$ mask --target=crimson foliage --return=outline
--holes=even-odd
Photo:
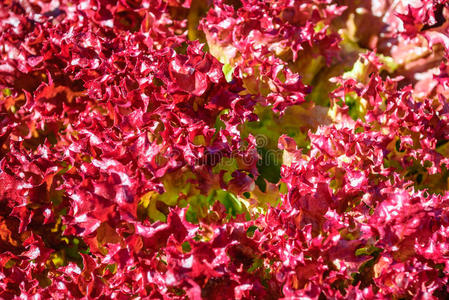
[[[428,299],[449,297],[449,64],[448,6],[445,0],[370,1],[304,0],[257,1],[253,0],[40,0],[3,1],[0,7],[0,298],[105,299],[155,298],[228,299],[340,299],[407,298]]]

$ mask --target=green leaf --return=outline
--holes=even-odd
[[[219,190],[218,192],[217,190],[217,199],[225,206],[226,210],[227,213],[235,217],[238,213],[239,214],[243,213],[243,205],[235,195],[229,192],[223,190]]]
[[[232,178],[232,173],[237,170],[238,170],[238,166],[237,161],[236,159],[232,157],[228,158],[229,157],[223,157],[219,163],[215,166],[212,168],[214,174],[219,174],[221,170],[222,171],[226,171],[223,176],[224,183],[228,183]]]
[[[225,78],[227,82],[231,82],[232,81],[232,77],[235,67],[233,67],[230,63],[229,65],[228,63],[223,65],[222,70],[225,76]]]
[[[368,246],[366,247],[360,248],[356,250],[355,255],[357,256],[372,255],[380,252],[383,249],[373,246]]]
[[[247,229],[247,236],[251,238],[252,237],[254,236],[255,232],[258,228],[257,226],[253,225],[251,226]]]
[[[182,248],[183,252],[187,253],[191,251],[191,246],[189,242],[187,241],[183,243],[182,244]]]
[[[5,88],[4,90],[3,88],[3,95],[7,97],[7,96],[11,96],[12,93],[10,89],[9,88]]]

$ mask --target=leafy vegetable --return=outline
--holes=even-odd
[[[73,299],[374,299],[446,299],[449,294],[449,143],[449,66],[448,0],[386,1],[295,0],[291,1],[115,0],[23,1],[9,0],[0,5],[0,298]]]

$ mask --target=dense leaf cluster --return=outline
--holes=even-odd
[[[0,298],[173,299],[440,299],[449,297],[449,52],[448,5],[445,0],[362,1],[328,0],[70,0],[4,1],[0,5]]]

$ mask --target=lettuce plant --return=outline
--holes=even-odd
[[[449,8],[446,0],[361,1],[313,0],[267,1],[245,0],[46,0],[26,1],[7,0],[0,4],[0,299],[72,299],[444,299],[449,297],[449,83]]]

